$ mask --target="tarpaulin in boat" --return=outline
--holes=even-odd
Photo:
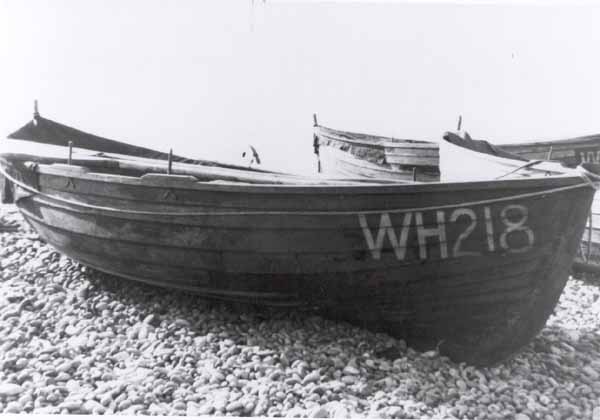
[[[464,148],[482,153],[515,160],[524,161],[528,161],[528,160],[518,155],[506,151],[483,140],[473,140],[466,132],[462,136],[456,133],[448,132],[443,136],[445,140],[451,143]]]
[[[36,115],[34,119],[18,130],[8,136],[9,139],[16,139],[61,146],[68,146],[68,142],[72,141],[74,147],[102,152],[137,156],[145,158],[165,160],[168,159],[168,154],[162,152],[117,141],[90,134],[40,116]],[[173,156],[173,161],[186,162],[190,162],[190,160],[182,157]]]
[[[18,130],[8,136],[9,139],[24,140],[53,145],[68,147],[68,142],[72,141],[73,147],[106,153],[120,154],[152,159],[168,160],[169,155],[159,151],[97,136],[54,121],[43,117],[38,114],[34,114],[34,119]],[[171,161],[209,166],[215,166],[232,169],[248,170],[256,172],[272,173],[272,171],[263,170],[255,168],[247,168],[242,166],[211,161],[191,159],[179,156],[173,155]]]

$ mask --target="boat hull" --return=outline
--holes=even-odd
[[[320,309],[328,315],[406,338],[412,344],[426,349],[436,345],[455,360],[484,365],[501,361],[529,342],[542,327],[552,311],[563,288],[582,233],[594,191],[577,177],[552,178],[483,183],[429,184],[333,187],[215,185],[167,175],[122,177],[51,165],[36,165],[33,176],[23,167],[8,164],[7,169],[23,185],[17,188],[16,203],[26,220],[37,230],[41,237],[62,253],[99,270],[119,276],[168,287],[184,289],[213,298],[239,300],[260,304],[305,306]],[[540,194],[558,188],[557,192]]]

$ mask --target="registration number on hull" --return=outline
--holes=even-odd
[[[523,205],[512,204],[502,207],[495,216],[490,206],[484,206],[476,211],[469,207],[425,212],[418,211],[399,213],[381,213],[378,226],[369,226],[368,217],[364,214],[358,214],[360,226],[363,232],[367,247],[370,251],[373,259],[379,260],[382,255],[382,250],[392,248],[397,260],[405,260],[409,248],[417,248],[417,258],[422,260],[430,258],[434,252],[442,259],[481,255],[487,252],[503,251],[513,253],[523,253],[532,248],[535,242],[535,233],[528,225],[528,208]],[[430,223],[423,223],[427,219]]]

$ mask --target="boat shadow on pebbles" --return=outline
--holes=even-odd
[[[195,415],[205,414],[250,416],[428,418],[435,417],[484,418],[543,418],[546,414],[563,418],[589,417],[600,395],[600,341],[596,332],[600,321],[597,287],[573,279],[569,282],[554,315],[540,335],[510,362],[483,369],[452,362],[433,351],[418,353],[397,339],[296,310],[270,309],[204,300],[197,296],[128,281],[92,270],[56,253],[37,238],[17,214],[3,212],[3,220],[18,223],[22,227],[16,232],[0,234],[2,245],[2,280],[0,284],[0,329],[4,338],[0,343],[0,412]]]

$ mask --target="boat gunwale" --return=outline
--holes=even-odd
[[[533,187],[559,187],[573,184],[577,181],[584,181],[581,175],[577,173],[572,169],[564,168],[565,173],[548,176],[544,176],[525,178],[508,178],[500,180],[467,181],[449,182],[407,183],[367,183],[360,185],[286,184],[231,184],[184,180],[176,180],[168,186],[156,184],[141,177],[137,177],[114,174],[108,174],[113,178],[121,180],[120,184],[151,188],[175,188],[204,191],[247,192],[245,193],[275,193],[304,194],[308,193],[329,194],[363,194],[422,193],[480,190],[497,189],[501,188],[514,189]],[[45,169],[53,165],[37,164],[36,169],[37,173],[67,178],[87,180],[95,182],[116,183],[101,178],[106,174],[94,172],[73,173],[50,170]],[[158,174],[168,178],[168,174]]]
[[[405,139],[352,132],[334,129],[319,125],[314,128],[319,130],[318,136],[322,136],[329,140],[334,141],[344,142],[367,147],[380,149],[391,148],[411,148],[411,146],[416,149],[428,149],[437,150],[438,143],[424,140]],[[359,137],[357,138],[345,138],[344,135],[351,137]]]

